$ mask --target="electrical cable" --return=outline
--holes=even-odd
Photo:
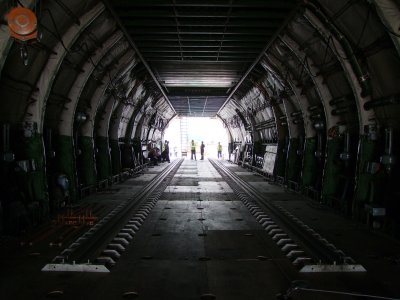
[[[294,288],[293,291],[299,290],[300,291],[305,291],[318,293],[322,293],[340,295],[344,295],[356,297],[369,298],[377,299],[394,300],[400,300],[400,298],[387,297],[383,296],[371,295],[353,292],[336,291],[330,290],[317,289],[309,288],[304,288],[300,287],[298,288]]]
[[[319,65],[329,64],[336,58],[332,57],[329,61],[326,61],[327,56],[329,47],[328,43],[325,48],[324,54],[324,58],[320,64]],[[303,19],[297,19],[293,21],[293,22],[299,25],[304,26],[309,25],[309,22],[304,21]],[[313,39],[314,41],[315,42],[306,41],[305,44],[307,44],[309,48],[321,42],[317,39]],[[330,36],[328,39],[328,41],[330,37],[331,38]],[[354,0],[349,0],[352,1]],[[326,45],[326,42],[325,43]]]
[[[305,56],[305,60],[306,66],[308,71],[312,78],[313,77],[317,77],[319,76],[315,74],[315,75],[313,74],[310,68],[309,62],[307,58],[307,56]]]
[[[301,77],[304,70],[306,70],[308,73],[310,77],[315,78],[319,76],[317,75],[312,73],[312,70],[311,72],[310,68],[307,55],[305,55],[303,60],[301,62],[300,58],[299,61],[303,66],[300,76]]]
[[[380,23],[384,28],[387,33],[395,36],[400,38],[400,34],[396,33],[383,22],[380,17],[378,18]],[[375,10],[376,12],[376,9]]]
[[[333,53],[338,57],[344,60],[350,60],[350,58],[346,56],[342,56],[339,52],[336,46],[336,45],[333,40],[333,36],[331,33],[325,41],[326,45],[332,52]],[[354,55],[354,52],[353,49],[351,55]],[[333,47],[330,46],[331,42],[333,46]]]
[[[366,16],[363,23],[361,31],[356,43],[352,48],[351,46],[351,53],[345,56],[341,55],[338,50],[336,45],[333,40],[333,36],[331,33],[328,37],[325,42],[327,46],[336,56],[344,60],[348,60],[352,59],[351,56],[355,56],[357,54],[356,53],[353,48],[359,48],[360,44],[365,32],[366,27],[370,18],[371,12],[371,8],[369,5],[368,8]],[[331,26],[335,26],[334,22],[330,22]],[[332,42],[333,46],[332,48],[330,44]],[[348,3],[352,2],[353,0],[350,0]],[[356,0],[353,2],[358,2],[358,0]],[[350,6],[346,8],[348,9]],[[382,22],[381,23],[385,26]],[[345,38],[347,37],[342,37]]]
[[[68,54],[82,52],[83,54],[87,54],[86,53],[83,48],[85,46],[88,53],[90,52],[89,47],[86,42],[83,43],[75,50],[68,49],[64,43],[61,35],[57,27],[54,17],[52,13],[49,9],[44,9],[46,10],[42,10],[42,12],[47,12],[49,15],[54,28],[56,32],[55,34],[52,32],[54,36],[56,36],[59,41],[64,49]],[[100,63],[100,71],[106,71],[110,80],[109,83],[111,85],[112,89],[116,88],[112,81],[111,76],[109,72],[109,70],[106,70]],[[99,41],[95,38],[94,38],[92,33],[88,33],[89,38],[93,40],[95,44],[99,44]],[[95,68],[99,68],[94,63],[90,55],[89,56],[89,60],[93,66]],[[116,101],[114,93],[111,94]],[[49,31],[50,30],[45,27],[44,28]]]
[[[16,0],[17,4],[18,4],[22,7],[25,7],[21,2],[20,0]]]
[[[328,53],[328,48],[330,47],[326,46],[325,48],[324,55],[322,62],[321,61],[320,65],[324,65],[325,64]]]
[[[47,12],[49,15],[54,28],[56,32],[55,34],[53,33],[57,38],[66,52],[69,53],[71,53],[70,52],[69,48],[68,50],[64,43],[58,29],[54,18],[52,13],[49,9],[45,9],[41,11],[43,12]],[[47,30],[48,30],[45,26],[44,28]],[[41,22],[40,25],[42,26]]]
[[[40,9],[40,16],[43,12],[47,12],[49,16],[55,31],[55,33],[42,24],[40,22],[40,26],[46,30],[51,34],[57,39],[58,39],[60,43],[64,49],[68,54],[80,52],[84,54],[88,54],[88,58],[93,67],[98,69],[102,72],[106,72],[109,78],[109,87],[110,85],[112,90],[111,94],[115,101],[120,100],[117,94],[116,96],[114,92],[116,88],[110,73],[109,70],[100,64],[96,66],[92,58],[89,54],[91,52],[86,42],[79,45],[76,50],[68,49],[65,44],[60,33],[56,24],[55,19],[52,13],[48,8],[44,10]],[[101,46],[99,41],[90,31],[87,36],[99,47]],[[18,4],[23,7],[24,7],[22,3],[18,0],[17,0]],[[35,10],[37,5],[37,2],[35,2]],[[86,47],[87,52],[85,52],[84,47]]]
[[[323,62],[319,65],[322,65],[326,63],[325,61],[327,56],[327,50],[328,48],[338,57],[344,60],[350,60],[351,58],[350,57],[355,55],[354,47],[352,47],[351,53],[347,56],[342,56],[339,52],[334,42],[333,41],[333,37],[331,33],[324,41],[326,43],[326,47]],[[365,32],[366,27],[370,17],[370,8],[369,6],[366,17],[362,26],[362,29],[356,43],[355,48],[358,48],[363,36]],[[340,10],[339,8],[339,13],[337,13],[333,16],[329,18],[331,19],[336,19],[346,11],[354,4],[360,1],[358,0],[349,0]],[[319,11],[326,16],[327,16],[320,7],[315,5],[315,3],[314,3],[310,6]],[[335,26],[334,22],[333,21],[331,22],[328,20],[331,26]],[[333,47],[332,48],[330,44],[332,40]],[[332,61],[330,59],[329,63]]]
[[[54,17],[52,13],[49,9],[46,9],[42,12],[47,12],[49,15],[56,33],[55,34],[53,33],[57,38],[61,44],[64,49],[68,54],[81,52],[81,53],[85,54],[90,52],[89,47],[86,42],[83,43],[79,45],[79,47],[74,50],[68,49],[64,43],[57,27]],[[111,77],[111,75],[107,69],[100,64],[96,66],[92,59],[92,58],[89,54],[88,56],[89,60],[93,67],[98,69],[102,72],[105,72],[104,71],[108,74],[109,80],[109,84],[114,91],[116,88]],[[96,44],[99,43],[97,39],[93,38],[91,34],[87,34]],[[115,101],[117,101],[116,97],[119,98],[112,92],[111,94]],[[84,51],[83,47],[86,47],[86,51]],[[46,28],[46,30],[50,30],[48,29]]]
[[[360,2],[360,0],[350,0],[345,4],[334,14],[333,14],[331,18],[334,20],[338,18],[342,15],[352,6],[358,2]]]
[[[367,23],[368,23],[371,11],[371,7],[368,7],[367,14],[367,15],[364,22],[361,32],[356,44],[355,48],[358,48],[360,44],[360,43],[365,31]]]

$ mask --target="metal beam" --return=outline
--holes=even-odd
[[[182,62],[182,58],[169,58],[167,57],[163,58],[155,57],[153,58],[147,58],[147,61],[156,62]],[[239,63],[237,62],[245,63],[249,63],[254,61],[251,59],[234,59],[228,58],[230,59],[222,59],[218,60],[221,62],[228,63]],[[207,58],[185,58],[185,61],[196,62],[202,63],[207,62],[211,62],[209,63],[215,62],[219,62],[216,60],[211,60]]]
[[[150,75],[161,92],[163,96],[170,106],[174,113],[177,113],[169,100],[169,99],[150,67],[146,61],[133,41],[130,35],[126,30],[118,16],[111,5],[108,0],[104,0],[105,5],[109,10],[119,26],[122,31],[123,31],[125,36],[129,43],[135,51],[137,55],[143,64],[146,68]]]
[[[252,28],[249,32],[249,29],[245,28],[229,28],[229,25],[226,26],[228,27],[225,31],[223,27],[217,28],[186,28],[188,27],[179,28],[179,34],[182,35],[245,35],[243,36],[252,35],[258,35],[260,36],[271,35],[275,32],[274,28]],[[131,26],[124,24],[126,28],[131,34],[136,35],[154,35],[159,34],[170,35],[174,35],[178,34],[177,27],[175,27],[144,28],[144,27],[139,28]]]
[[[279,35],[295,15],[297,11],[301,4],[297,4],[288,15],[285,19],[283,23],[261,52],[242,77],[236,85],[231,91],[228,96],[226,100],[218,111],[217,116],[225,106],[230,100],[235,93],[242,84],[247,77],[258,63],[259,63],[260,59],[264,56],[266,52]]]
[[[189,114],[192,114],[190,106],[190,101],[189,97],[187,97],[187,101],[189,110]]]
[[[219,51],[218,47],[209,47],[199,48],[202,50],[198,50],[198,48],[194,47],[188,47],[184,48],[185,50],[180,51],[179,47],[171,48],[173,47],[165,48],[161,47],[157,48],[149,48],[143,47],[141,51],[143,53],[141,54],[158,53],[186,53],[189,55],[192,53],[206,53],[215,52],[231,54],[257,54],[260,52],[256,50],[245,50],[247,49],[239,50],[225,50],[223,46],[221,51],[220,49]]]
[[[203,108],[202,115],[203,117],[204,115],[204,113],[206,110],[207,103],[208,97],[206,97]]]
[[[241,48],[248,49],[257,48],[262,49],[266,43],[261,41],[259,42],[252,42],[252,43],[241,41],[233,42],[224,40],[223,48]],[[148,47],[155,47],[159,48],[163,47],[167,48],[168,47],[178,47],[179,49],[179,44],[172,41],[163,41],[143,40],[136,43],[141,49]],[[201,48],[214,47],[219,47],[220,42],[216,41],[206,44],[202,42],[196,41],[184,41],[181,48],[193,47],[197,49]]]
[[[211,37],[204,35],[185,35],[180,39],[182,43],[189,41],[211,42],[220,42],[223,37],[224,43],[225,41],[246,42],[264,42],[264,43],[268,40],[270,40],[271,36],[263,35],[262,36],[258,35],[250,36],[251,35],[246,36],[238,35],[234,36],[234,35],[223,36],[223,33],[218,35],[214,35]],[[174,41],[178,42],[180,40],[173,35],[168,36],[166,35],[152,35],[146,34],[148,35],[139,35],[135,36],[135,41]],[[126,34],[129,34],[128,30]]]
[[[175,22],[171,17],[171,19],[167,18],[163,19],[150,17],[145,19],[138,18],[132,19],[133,18],[124,19],[124,23],[126,26],[151,28],[156,27],[165,27],[174,26]],[[240,20],[242,19],[235,20],[231,20],[226,24],[230,27],[249,28],[262,28],[277,27],[281,24],[280,20],[270,20],[261,18],[263,19]],[[179,27],[200,27],[204,28],[213,27],[225,27],[225,19],[209,19],[206,23],[201,19],[192,19],[192,20],[184,18],[179,20]]]
[[[203,57],[208,58],[220,58],[218,57],[225,58],[248,58],[252,59],[256,56],[248,53],[243,53],[242,55],[234,53],[230,53],[222,54],[218,55],[217,51],[193,52],[185,52],[187,53],[182,52],[182,54],[178,51],[173,51],[175,52],[162,53],[158,53],[158,52],[151,55],[152,51],[146,55],[145,54],[146,59],[153,57],[160,58],[169,58],[167,57],[175,58],[183,58],[181,59],[189,58],[199,58]]]
[[[232,3],[219,1],[205,1],[201,0],[195,1],[180,1],[174,4],[169,1],[158,0],[147,0],[142,2],[120,1],[115,1],[116,3],[115,8],[123,8],[129,6],[137,8],[146,7],[171,7],[174,5],[177,7],[214,7],[227,8],[231,7],[240,8],[258,8],[281,9],[289,9],[294,5],[289,1],[258,1],[252,1],[248,0],[241,2],[236,0],[236,3]],[[118,5],[122,2],[124,5]]]
[[[144,10],[130,9],[125,7],[125,8],[118,10],[120,17],[121,21],[134,18],[173,18],[176,16],[171,12],[167,11],[163,12],[151,10]],[[241,11],[233,12],[230,18],[253,19],[262,19],[267,20],[276,19],[280,19],[284,18],[287,14],[287,10],[283,10],[279,11],[272,10],[267,12],[258,10],[255,10],[250,13],[247,11]],[[226,14],[218,12],[219,11],[211,12],[210,11],[206,14],[199,12],[191,12],[187,14],[179,14],[175,17],[182,18],[198,18],[202,19],[211,18],[225,18],[228,16]]]

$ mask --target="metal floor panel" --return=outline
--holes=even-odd
[[[143,174],[139,176],[131,179],[129,180],[136,183],[137,182],[145,181],[149,181],[153,180],[156,176],[158,174]]]
[[[234,173],[237,175],[240,176],[254,176],[254,173],[253,172],[239,171]]]
[[[174,192],[181,193],[191,193],[200,191],[203,193],[231,193],[233,192],[231,188],[224,182],[203,182],[199,181],[197,186],[168,186],[164,193],[170,193]]]
[[[206,172],[199,173],[201,172],[191,174],[186,172],[184,173],[179,173],[174,177],[177,178],[200,178],[198,179],[207,178],[211,178],[213,179],[217,178],[221,178],[221,176],[219,175],[210,174]]]
[[[162,195],[162,199],[169,200],[173,200],[180,201],[180,199],[185,200],[192,199],[196,201],[231,201],[234,196],[232,193],[202,193],[199,189],[199,191],[179,193],[174,190],[171,192],[163,193]]]
[[[367,266],[368,272],[361,274],[301,274],[284,255],[243,204],[233,193],[227,191],[226,183],[220,177],[213,182],[197,178],[175,177],[168,188],[172,192],[164,192],[135,235],[134,239],[108,274],[75,273],[51,273],[39,270],[61,250],[45,243],[21,247],[15,242],[14,248],[8,245],[8,252],[2,249],[0,292],[0,299],[49,299],[48,292],[61,291],[60,299],[131,299],[137,292],[137,299],[154,300],[199,300],[203,294],[214,294],[217,300],[255,300],[276,299],[276,294],[287,290],[293,280],[307,280],[313,288],[360,292],[381,295],[387,294],[392,295],[399,291],[396,282],[400,273],[396,259],[400,246],[382,236],[366,234],[363,229],[331,211],[311,205],[297,194],[285,192],[281,187],[258,181],[260,177],[241,173],[242,177],[253,184],[266,196],[266,200],[278,203],[338,245]],[[133,192],[141,187],[164,166],[147,170],[146,176],[131,179],[122,184],[114,186],[105,194],[94,195],[86,198],[84,202],[100,202],[111,209],[117,203],[132,198]],[[305,293],[296,295],[293,299],[300,300],[308,299],[347,300],[348,296],[318,295]],[[198,166],[202,171],[214,174],[208,160],[201,163],[186,160],[182,166]],[[231,164],[233,171],[244,172],[243,168]],[[183,187],[189,192],[176,192]],[[360,243],[350,242],[356,240]]]
[[[247,182],[256,188],[258,192],[263,193],[280,193],[278,194],[286,193],[284,189],[282,187],[278,186],[271,185],[270,183],[263,181],[265,182],[257,182],[249,181]]]

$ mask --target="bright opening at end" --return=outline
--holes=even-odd
[[[194,140],[196,147],[196,156],[198,160],[201,158],[200,151],[201,142],[203,141],[205,146],[205,153],[204,158],[217,158],[217,146],[219,141],[222,146],[222,159],[228,159],[228,151],[229,135],[221,120],[217,118],[193,117],[179,117],[173,119],[169,124],[167,129],[165,131],[164,139],[169,141],[170,156],[171,158],[182,157],[182,153],[187,153],[187,158],[190,158],[191,153],[190,142]]]

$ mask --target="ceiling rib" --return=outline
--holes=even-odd
[[[207,104],[208,97],[206,97],[203,108],[202,115],[204,118],[204,114]]]
[[[131,46],[135,51],[137,55],[149,73],[158,88],[161,92],[165,100],[169,105],[175,114],[176,112],[169,99],[150,67],[142,55],[132,39],[131,35],[129,34],[119,19],[118,15],[117,15],[112,6],[108,1],[109,0],[105,0],[103,1],[112,14],[114,18],[118,24],[121,30],[123,31],[126,38],[130,44]]]
[[[289,15],[286,18],[283,23],[261,52],[260,53],[256,59],[251,65],[248,70],[247,70],[239,81],[235,86],[230,92],[226,100],[218,111],[217,116],[225,106],[230,100],[235,93],[247,77],[259,62],[263,56],[264,56],[268,49],[275,40],[279,35],[284,28],[286,27],[289,22],[294,16],[297,10],[293,9]]]
[[[252,84],[245,79],[252,71],[265,47],[271,40],[276,32],[299,1],[295,0],[151,0],[143,1],[113,0],[112,5],[121,22],[129,34],[145,60],[157,76],[160,84],[168,95],[170,103],[174,106],[177,113],[183,116],[187,115],[198,116],[215,116],[225,102],[230,91],[240,89],[240,95]]]
[[[287,2],[275,0],[276,1],[266,1],[262,0],[256,1],[246,0],[231,2],[233,1],[223,1],[219,0],[215,1],[200,1],[202,0],[194,1],[193,0],[187,1],[180,1],[172,3],[170,2],[163,1],[145,0],[147,2],[135,3],[135,7],[171,7],[171,5],[182,7],[192,7],[196,8],[201,7],[208,7],[211,5],[214,7],[219,7],[250,8],[262,8],[285,9],[289,9],[293,6],[287,3]],[[122,9],[126,7],[117,5],[116,5],[116,8]]]

